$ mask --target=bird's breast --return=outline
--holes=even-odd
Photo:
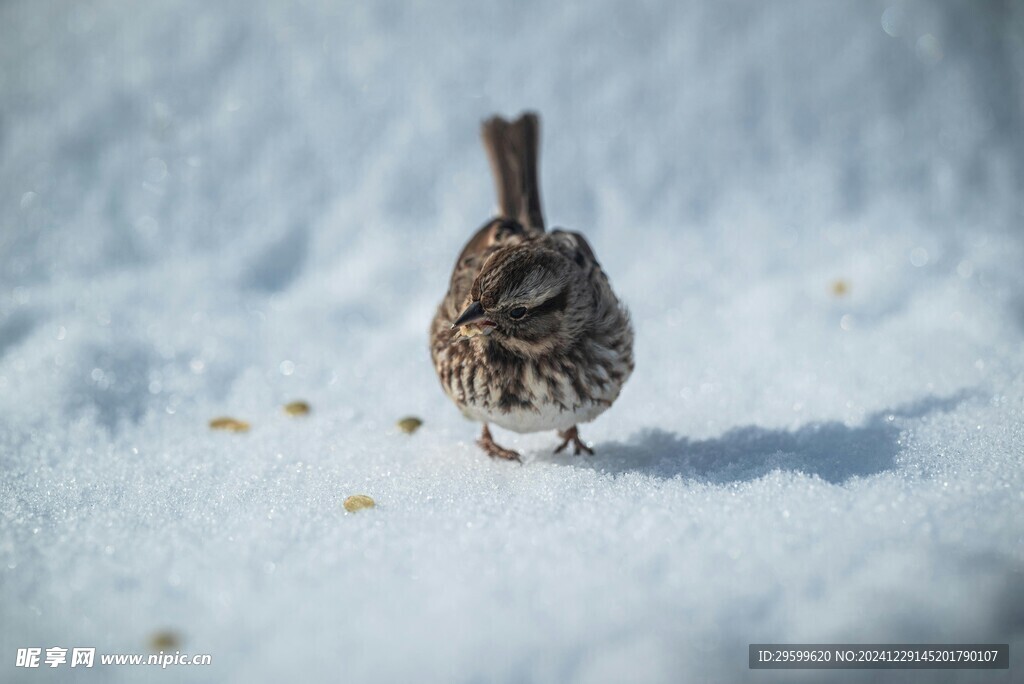
[[[457,350],[448,360],[447,369],[440,374],[446,390],[467,417],[521,433],[564,429],[592,420],[609,407],[618,394],[627,373],[615,373],[616,355],[588,350],[584,353],[572,353],[536,359],[526,359],[486,348],[487,342],[473,340],[454,344]]]

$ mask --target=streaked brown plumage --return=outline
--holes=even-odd
[[[488,422],[520,433],[556,429],[563,440],[556,453],[572,442],[575,453],[592,452],[579,437],[576,425],[593,419],[613,403],[633,369],[633,333],[627,312],[613,292],[587,241],[578,233],[559,230],[545,232],[538,183],[539,120],[529,112],[513,123],[496,116],[484,122],[481,137],[489,155],[498,196],[499,215],[482,226],[464,247],[455,264],[447,294],[439,306],[431,328],[431,353],[442,387],[467,417],[484,424],[479,444],[490,456],[518,460],[518,453],[498,446],[491,437]]]

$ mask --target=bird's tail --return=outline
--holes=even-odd
[[[490,161],[497,191],[499,212],[504,217],[517,220],[527,229],[545,231],[539,187],[538,172],[539,118],[534,112],[523,113],[514,123],[497,116],[491,117],[482,124],[482,140]]]

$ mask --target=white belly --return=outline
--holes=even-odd
[[[564,409],[560,406],[548,403],[542,403],[534,410],[514,408],[506,412],[494,407],[481,407],[469,405],[465,407],[464,412],[469,418],[480,422],[491,423],[515,432],[526,433],[554,430],[566,430],[575,425],[588,422],[594,419],[607,408],[607,404],[585,404],[573,409]]]

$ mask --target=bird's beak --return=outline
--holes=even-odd
[[[485,319],[486,314],[480,302],[475,300],[462,312],[452,325],[452,329],[462,326],[482,321]]]

